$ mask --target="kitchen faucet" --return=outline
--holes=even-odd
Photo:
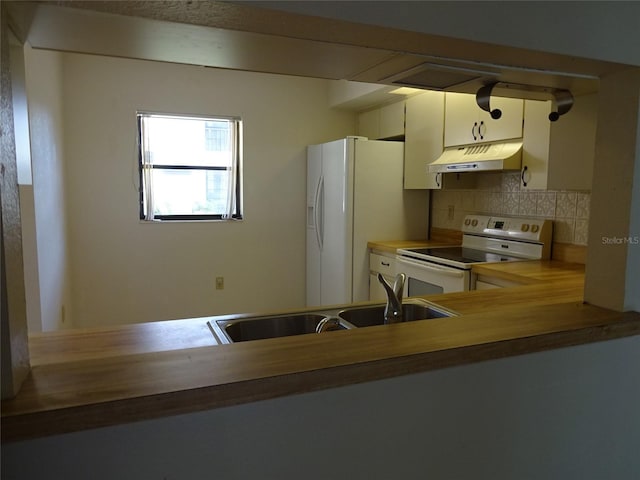
[[[318,323],[316,329],[316,333],[321,333],[325,331],[338,330],[342,328],[339,318],[335,317],[326,317]]]
[[[378,279],[386,291],[387,297],[387,301],[384,312],[384,324],[398,323],[403,321],[402,302],[404,284],[407,276],[403,273],[397,275],[394,282],[393,287],[387,282],[381,273],[378,274]]]

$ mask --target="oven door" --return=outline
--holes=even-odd
[[[466,291],[470,289],[470,271],[439,265],[426,261],[416,260],[401,256],[396,256],[396,267],[397,273],[404,273],[407,277],[405,282],[403,295],[407,297]]]

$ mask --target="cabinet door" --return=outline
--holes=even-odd
[[[410,97],[406,101],[405,147],[404,170],[404,189],[435,189],[440,188],[439,176],[427,173],[427,166],[441,155],[443,150],[444,114],[444,92],[429,91]]]
[[[492,119],[489,113],[483,110],[478,106],[474,95],[468,94],[447,92],[445,96],[445,124],[444,143],[445,147],[476,143],[497,141],[522,137],[523,101],[519,99],[492,97],[490,103],[492,109],[498,109],[502,110],[502,116],[497,120]]]
[[[597,93],[577,97],[571,110],[554,122],[548,121],[548,116],[552,109],[552,101],[543,101],[529,100],[525,101],[525,119],[523,141],[523,157],[521,177],[521,189],[575,190],[591,190],[597,119]]]
[[[405,136],[405,100],[380,107],[379,139],[384,139]]]
[[[517,138],[521,138],[523,134],[523,116],[524,104],[523,100],[519,99],[496,97],[492,97],[490,103],[491,109],[501,109],[502,115],[497,121],[491,118],[490,113],[478,108],[480,112],[480,142],[492,142]],[[487,130],[481,129],[483,122]],[[472,95],[474,102],[476,98]]]
[[[554,190],[591,190],[592,186],[597,122],[598,98],[597,93],[575,97],[572,109],[556,121],[551,123],[549,154],[549,167],[547,188]]]
[[[480,108],[476,104],[474,96],[469,94],[455,93],[446,92],[445,97],[444,141],[444,147],[469,144],[477,141],[477,137],[475,131],[479,115]]]
[[[525,119],[523,141],[523,146],[521,180],[521,188],[526,189],[535,190],[547,188],[547,182],[551,123],[548,119],[548,115],[551,110],[551,101],[526,100],[525,105]]]
[[[380,109],[376,109],[360,113],[358,117],[358,135],[366,137],[369,139],[378,139],[380,130]]]

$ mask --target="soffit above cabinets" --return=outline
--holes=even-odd
[[[494,95],[524,98],[548,98],[547,94],[557,89],[571,90],[574,95],[598,91],[598,75],[579,74],[472,61],[411,52],[394,43],[394,50],[368,47],[354,44],[348,37],[349,31],[335,27],[335,41],[302,38],[299,24],[282,26],[282,32],[296,31],[289,36],[228,29],[193,22],[200,21],[196,11],[185,17],[185,6],[171,2],[76,2],[81,8],[71,7],[72,2],[46,3],[24,1],[7,3],[14,23],[22,23],[23,37],[35,48],[170,62],[231,69],[371,83],[398,87],[405,86],[426,89],[473,93],[486,84],[497,83]],[[590,62],[575,70],[605,71],[614,67],[608,64]],[[223,9],[235,8],[225,3],[209,2],[196,7],[203,10],[214,4]],[[214,16],[210,12],[204,19],[214,23]],[[456,53],[465,50],[454,41]],[[398,37],[393,35],[389,45]]]
[[[393,52],[271,35],[238,31],[106,13],[44,4],[38,5],[31,22],[27,39],[32,47],[64,51],[197,65],[212,67],[333,79],[349,78],[372,65],[383,63],[394,56]]]

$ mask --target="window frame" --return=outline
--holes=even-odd
[[[241,118],[236,116],[209,115],[153,112],[149,111],[136,111],[139,186],[139,219],[144,222],[187,221],[237,221],[243,219],[242,187],[243,183],[243,123]],[[235,165],[234,209],[231,215],[221,214],[182,214],[160,215],[148,215],[145,210],[145,187],[144,174],[145,162],[143,148],[143,118],[152,116],[181,119],[194,119],[213,122],[222,120],[231,122],[234,126],[235,133],[233,137],[236,141],[234,157],[232,161]],[[151,163],[150,168],[161,170],[192,170],[208,172],[213,171],[229,171],[228,167],[220,166],[182,165],[155,165]]]

